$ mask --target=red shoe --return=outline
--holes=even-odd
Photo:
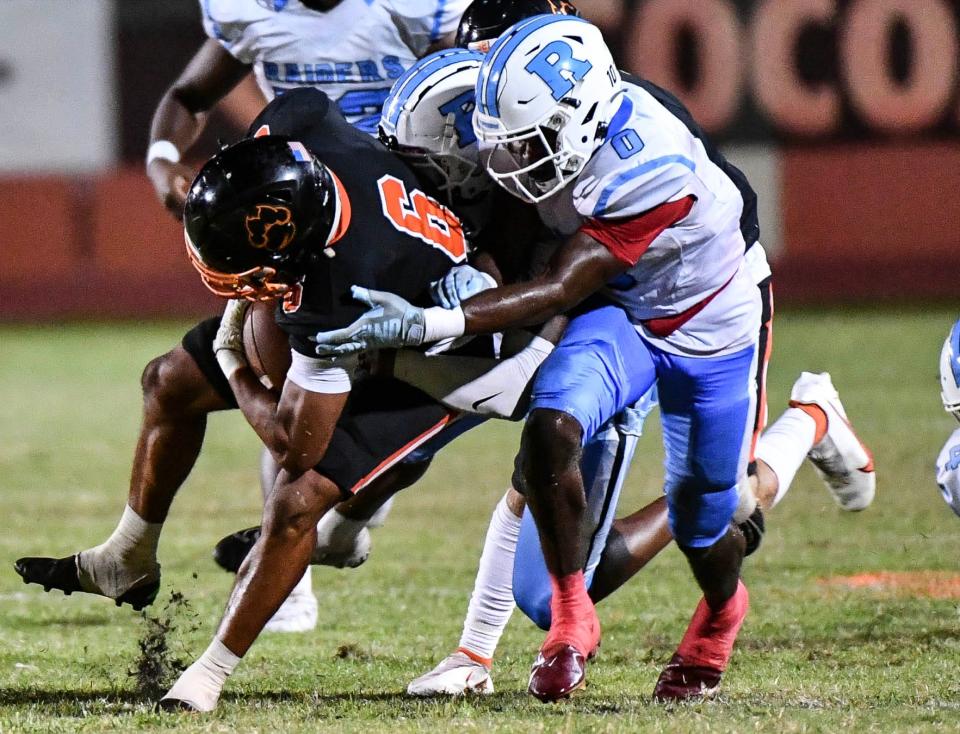
[[[667,702],[710,698],[718,691],[723,671],[709,666],[689,665],[685,663],[683,657],[676,652],[660,675],[656,684],[653,695],[654,700],[660,702]]]
[[[595,612],[591,609],[591,618],[578,621],[576,625],[553,625],[532,667],[527,691],[543,702],[550,702],[568,698],[574,691],[584,687],[586,662],[594,657],[600,645],[600,624]]]
[[[575,691],[585,687],[585,673],[587,657],[572,645],[564,644],[559,647],[553,646],[553,652],[549,654],[541,650],[531,670],[528,691],[542,702],[552,702],[568,698]]]
[[[730,659],[736,637],[749,609],[749,596],[746,588],[740,580],[736,591],[722,609],[713,611],[702,598],[676,652],[659,677],[653,695],[655,700],[664,702],[706,698],[716,694],[722,675]]]

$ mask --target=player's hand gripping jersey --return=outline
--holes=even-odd
[[[454,264],[466,261],[466,243],[457,217],[422,192],[415,176],[397,157],[347,123],[323,92],[304,88],[287,94],[271,102],[251,125],[251,134],[285,135],[305,145],[302,155],[315,155],[335,175],[341,198],[340,226],[326,257],[316,258],[303,279],[277,306],[277,322],[290,336],[291,347],[302,354],[315,357],[315,345],[306,338],[321,329],[342,327],[361,315],[366,308],[351,297],[350,286],[356,284],[375,289],[391,289],[412,302],[430,306],[429,284],[441,278]]]
[[[220,42],[229,53],[243,63],[253,65],[258,82],[268,99],[289,90],[305,86],[319,87],[334,100],[349,121],[369,133],[375,133],[381,109],[393,83],[418,58],[441,39],[454,31],[467,4],[466,0],[344,0],[327,12],[312,10],[297,0],[200,0],[204,27],[208,36]]]

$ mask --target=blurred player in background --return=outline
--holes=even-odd
[[[250,118],[277,95],[293,89],[312,86],[323,90],[337,105],[348,121],[367,133],[375,133],[382,105],[392,83],[418,58],[435,49],[450,46],[467,0],[204,0],[200,4],[207,40],[162,98],[153,116],[146,169],[161,202],[179,219],[182,213],[187,189],[196,172],[180,160],[203,130],[207,113],[252,71],[263,96]],[[318,611],[309,570],[270,626],[271,631],[294,632],[313,629]],[[276,468],[265,452],[261,462],[261,485],[265,493],[272,486]],[[374,521],[357,515],[344,518],[348,526],[381,524],[389,507],[384,507]]]
[[[322,89],[334,100],[349,122],[374,135],[383,103],[393,82],[420,56],[452,44],[457,24],[467,4],[466,0],[234,0],[200,0],[204,29],[209,37],[162,98],[153,116],[147,160],[147,173],[162,203],[179,218],[194,171],[180,161],[203,128],[207,112],[253,70],[265,102],[286,91],[306,86]]]
[[[953,326],[941,349],[940,364],[941,399],[945,410],[960,422],[960,319]],[[951,434],[941,450],[936,463],[937,482],[944,499],[953,511],[960,517],[960,427]]]

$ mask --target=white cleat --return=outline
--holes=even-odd
[[[313,631],[317,623],[318,613],[318,602],[312,591],[310,583],[301,580],[264,628],[264,632],[293,633]],[[309,579],[310,570],[308,569],[304,578]]]
[[[829,373],[818,374],[803,372],[792,388],[790,406],[815,404],[825,412],[828,422],[826,434],[820,442],[811,448],[808,457],[826,484],[833,497],[843,510],[860,511],[870,505],[875,496],[876,478],[872,454],[856,435],[848,419],[836,389],[833,385]]]
[[[444,659],[431,671],[417,678],[408,685],[407,691],[408,695],[421,697],[438,696],[458,696],[470,694],[487,695],[495,692],[490,671],[482,664],[475,661],[462,652],[457,651]]]

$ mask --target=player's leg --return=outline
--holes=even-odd
[[[592,598],[596,601],[595,578],[611,534],[622,488],[628,473],[645,419],[656,405],[656,389],[652,387],[642,398],[600,429],[584,446],[581,465],[586,497],[586,509],[581,527],[581,542],[587,550],[584,566],[584,580]],[[543,629],[550,628],[552,590],[533,520],[528,511],[523,517],[514,570],[513,587],[518,606],[532,621]],[[637,549],[637,553],[650,559],[669,542],[669,535],[666,542]]]
[[[584,582],[583,567],[586,555],[580,536],[586,504],[580,465],[582,443],[608,420],[639,399],[654,382],[654,369],[647,350],[620,308],[602,306],[585,312],[572,320],[558,347],[543,363],[533,385],[530,414],[524,428],[518,465],[525,495],[536,524],[553,591],[551,599],[551,627],[531,674],[530,691],[544,701],[564,697],[583,684],[586,660],[599,643],[599,623]]]
[[[871,453],[854,432],[829,373],[818,374],[803,372],[792,388],[789,407],[760,437],[755,454],[768,470],[766,480],[759,483],[761,501],[773,506],[780,502],[790,487],[797,470],[805,458],[809,458],[839,506],[848,511],[862,510],[871,503],[875,495],[876,477]]]
[[[153,601],[159,588],[160,567],[155,557],[162,526],[177,491],[190,472],[201,449],[208,412],[235,407],[229,387],[213,356],[211,345],[220,320],[215,318],[199,324],[185,335],[182,344],[147,364],[142,376],[144,409],[140,433],[136,448],[126,506],[117,527],[111,536],[101,545],[62,559],[22,558],[14,566],[25,582],[42,584],[46,589],[57,588],[67,593],[82,591],[104,595],[139,609]]]
[[[241,567],[216,639],[198,660],[188,668],[165,697],[165,707],[182,707],[205,711],[214,709],[225,680],[306,570],[316,546],[317,527],[323,516],[341,500],[360,490],[451,422],[449,411],[419,391],[391,380],[384,380],[379,387],[353,393],[334,429],[321,462],[312,470],[292,479],[286,471],[281,471],[274,489],[268,494],[261,534]]]
[[[408,694],[418,696],[481,694],[493,693],[494,688],[490,672],[496,648],[515,607],[512,584],[513,567],[524,504],[523,496],[511,488],[501,499],[495,508],[486,534],[475,581],[457,649],[428,672],[412,681],[407,688]]]
[[[511,615],[516,600],[522,611],[543,629],[549,629],[552,587],[540,547],[536,527],[521,495],[511,489],[499,503],[490,522],[458,649],[430,671],[411,682],[407,691],[412,695],[458,695],[468,692],[493,692],[490,670],[494,653]],[[582,465],[587,500],[586,521],[581,529],[582,541],[589,550],[583,576],[592,593],[591,579],[599,562],[618,502],[620,492],[646,415],[656,403],[654,395],[650,395],[595,435],[584,447]]]
[[[342,498],[341,491],[332,481],[312,470],[295,477],[283,469],[266,501],[261,535],[240,568],[223,616],[213,641],[199,658],[181,674],[175,684],[158,704],[166,710],[212,711],[216,706],[224,683],[260,633],[303,576],[316,543],[316,525],[320,518]]]
[[[737,488],[738,480],[745,472],[751,440],[752,410],[755,398],[753,376],[756,354],[754,345],[728,356],[705,358],[681,357],[650,347],[656,364],[666,459],[666,489],[670,527],[704,595],[673,658],[661,674],[653,695],[660,700],[674,700],[705,695],[716,689],[730,657],[736,636],[748,609],[748,594],[738,575],[745,551],[745,538],[732,521],[739,500]]]

